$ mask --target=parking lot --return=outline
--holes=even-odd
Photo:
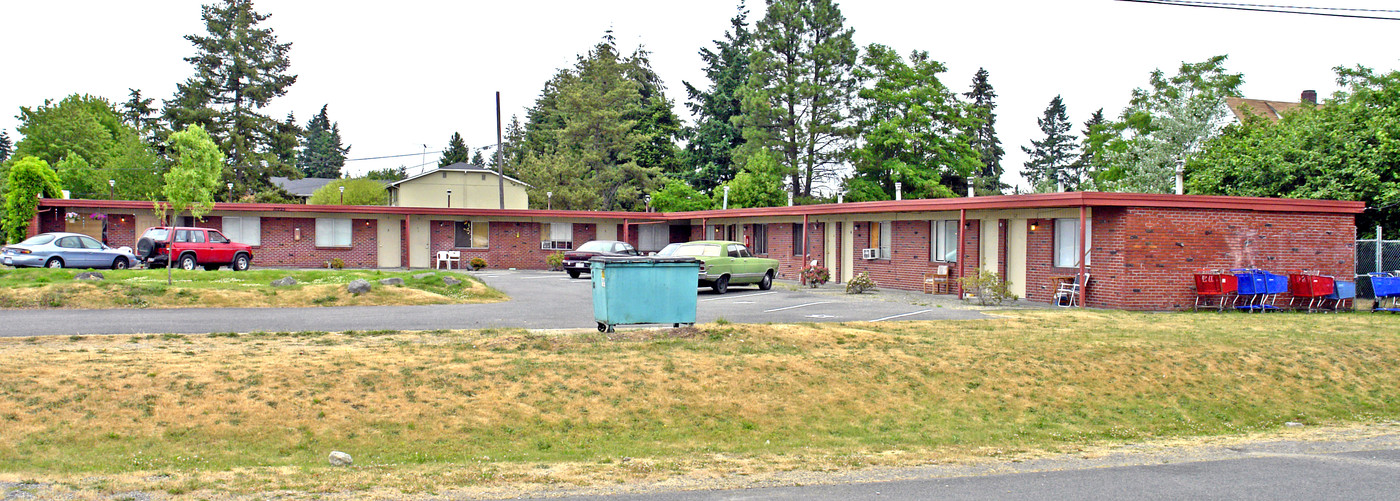
[[[491,304],[293,308],[211,308],[78,310],[64,309],[3,311],[6,321],[0,323],[0,337],[52,335],[136,334],[281,331],[412,330],[507,328],[548,329],[596,328],[593,316],[591,281],[588,276],[572,280],[565,273],[530,270],[488,270],[471,274],[509,295],[512,300]],[[734,286],[723,296],[708,289],[698,289],[697,323],[709,323],[721,319],[738,323],[851,322],[987,318],[977,310],[967,309],[951,297],[894,291],[847,295],[840,284],[829,284],[821,289],[799,288],[795,282],[777,281],[772,289],[764,292],[753,286]]]

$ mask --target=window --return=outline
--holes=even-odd
[[[488,222],[476,222],[464,221],[455,224],[454,241],[454,247],[461,248],[488,248]]]
[[[879,249],[880,255],[880,259],[891,259],[891,222],[887,221],[883,222],[870,222],[870,231],[869,248],[875,248]]]
[[[260,246],[260,237],[261,229],[259,217],[223,217],[223,232],[231,241],[254,246]]]
[[[1077,268],[1080,249],[1078,231],[1079,222],[1077,218],[1055,219],[1054,234],[1054,266],[1064,268]],[[1086,226],[1085,231],[1085,242],[1092,242],[1091,234],[1092,226]],[[1085,266],[1089,265],[1091,260],[1086,252],[1085,257]]]
[[[70,248],[77,249],[82,248],[82,245],[78,238],[73,236],[67,236],[59,239],[55,245],[61,248]]]
[[[94,249],[99,250],[105,248],[102,244],[96,240],[90,237],[86,236],[81,236],[83,237],[78,237],[84,248],[89,249]]]
[[[213,230],[208,231],[209,243],[217,243],[224,244],[229,243],[229,239],[224,236],[221,232]]]
[[[190,233],[191,238],[190,243],[205,243],[205,231],[191,230]]]
[[[316,218],[315,239],[315,246],[320,247],[351,247],[351,219],[340,219]]]
[[[793,256],[801,256],[805,255],[805,242],[803,232],[803,224],[795,223],[791,225],[792,227]]]
[[[751,241],[753,253],[757,255],[764,255],[768,253],[767,246],[767,240],[766,231],[767,225],[763,224],[756,224],[751,227],[752,236]]]
[[[186,243],[191,242],[190,230],[176,230],[174,241],[178,243]]]
[[[933,248],[930,260],[944,262],[956,262],[958,249],[958,225],[959,221],[955,220],[931,221],[931,233],[934,239]]]
[[[541,223],[542,236],[541,249],[556,250],[569,250],[573,248],[572,240],[572,223]]]

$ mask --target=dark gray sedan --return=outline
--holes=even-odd
[[[16,267],[81,268],[99,268],[126,269],[137,259],[128,247],[114,248],[106,245],[89,236],[80,234],[52,232],[40,234],[16,244],[9,245],[0,249],[0,263]]]

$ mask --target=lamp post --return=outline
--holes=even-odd
[[[339,186],[340,201],[340,205],[343,205],[344,199],[345,185]]]
[[[723,188],[723,193],[724,191],[723,198],[722,209],[727,209],[727,203],[729,196],[730,186],[726,185]]]
[[[646,208],[645,212],[651,212],[650,201],[651,203],[651,195],[646,195],[644,198]]]
[[[547,209],[552,210],[552,191],[547,191]]]
[[[897,201],[902,200],[902,182],[898,181],[894,182],[895,188],[895,200]]]
[[[108,180],[109,188],[109,200],[115,198],[114,195],[114,191],[115,181],[114,179],[110,179]]]
[[[227,188],[229,191],[229,196],[228,194],[229,201],[233,201],[233,188],[234,184],[231,182],[227,182],[229,183],[226,183]]]

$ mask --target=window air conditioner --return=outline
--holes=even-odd
[[[880,249],[876,248],[867,248],[862,250],[862,258],[866,260],[874,260],[880,258]]]
[[[552,250],[553,248],[553,242],[551,241],[542,241],[540,245],[540,249],[543,250]]]

